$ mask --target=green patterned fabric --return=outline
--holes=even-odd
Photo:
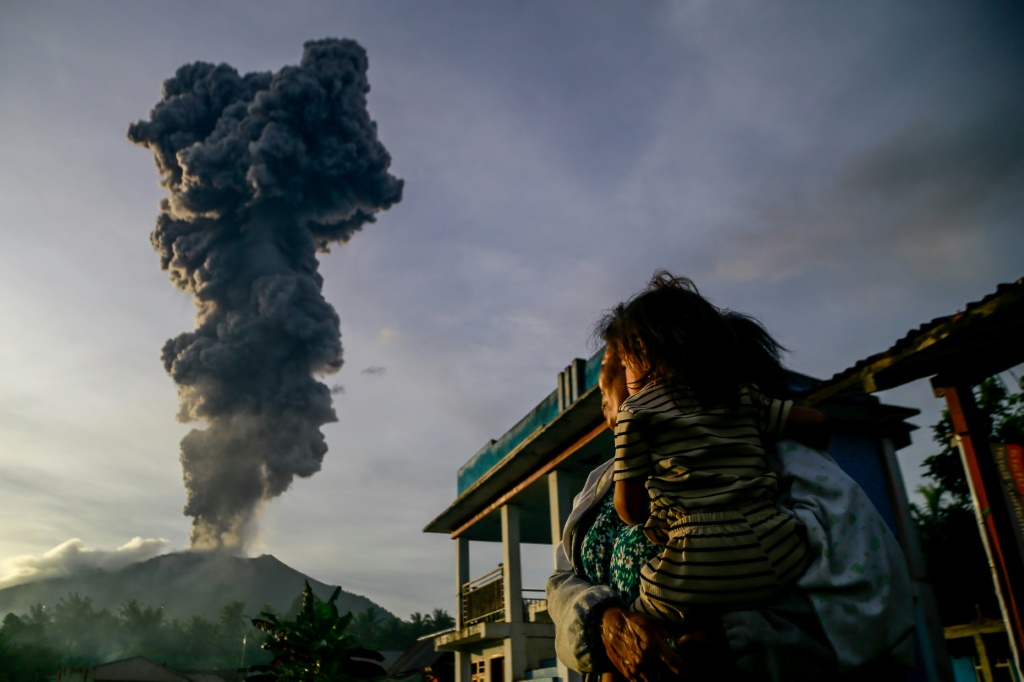
[[[642,526],[628,526],[619,517],[614,507],[613,496],[609,494],[600,503],[594,522],[586,532],[581,545],[582,569],[587,580],[596,585],[609,585],[626,605],[631,604],[640,595],[640,568],[659,553],[661,547],[650,542],[642,531]]]

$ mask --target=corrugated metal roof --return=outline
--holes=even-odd
[[[999,284],[996,291],[977,301],[967,303],[964,309],[953,314],[936,318],[909,331],[889,348],[859,361],[852,366],[834,375],[808,397],[808,402],[815,403],[833,396],[872,392],[894,387],[912,380],[955,370],[967,371],[976,366],[976,373],[983,373],[1002,363],[1011,367],[1024,360],[1024,277],[1014,282]]]

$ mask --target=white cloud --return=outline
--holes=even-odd
[[[41,555],[22,555],[2,562],[3,575],[0,579],[0,589],[23,583],[65,576],[84,569],[96,569],[115,571],[133,563],[141,562],[170,551],[167,539],[147,539],[136,537],[114,550],[89,549],[80,538],[71,538]]]

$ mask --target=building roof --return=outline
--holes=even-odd
[[[914,380],[939,375],[945,380],[975,384],[985,378],[1024,362],[1024,277],[1013,282],[1000,284],[994,292],[977,301],[968,303],[962,311],[932,320],[910,331],[886,350],[867,357],[835,375],[809,394],[807,404],[816,404],[826,399],[871,393],[896,387]]]
[[[141,656],[134,657],[95,666],[93,679],[97,681],[119,681],[176,682],[190,682],[190,677],[184,674],[161,665]]]
[[[501,538],[497,511],[500,501],[511,495],[519,495],[525,517],[521,521],[524,542],[550,543],[546,482],[532,479],[531,475],[555,465],[553,459],[580,438],[581,434],[604,432],[598,389],[594,386],[549,422],[540,426],[522,440],[467,489],[443,512],[424,528],[424,532],[449,533],[454,537],[464,534],[467,539],[486,539]],[[591,466],[607,458],[611,449],[610,436],[601,439],[592,437],[573,453],[574,459]]]
[[[501,541],[500,507],[514,498],[520,510],[521,541],[527,543],[550,544],[552,540],[547,473],[557,470],[567,480],[570,489],[579,489],[592,468],[610,457],[614,447],[611,432],[606,429],[601,412],[601,395],[589,370],[580,395],[546,420],[535,419],[535,410],[522,419],[503,437],[481,450],[470,462],[478,470],[468,488],[460,490],[454,502],[424,528],[424,532],[445,533],[470,540]],[[908,432],[914,428],[903,420],[918,414],[917,410],[880,404],[874,396],[860,396],[852,399],[830,401],[823,407],[836,429],[878,433],[893,437],[897,448],[908,444]],[[791,371],[787,374],[790,393],[795,397],[805,395],[820,386],[820,380]],[[489,456],[485,467],[478,464],[482,452]],[[600,352],[588,364],[596,361],[599,370]],[[502,454],[500,459],[493,457],[494,451]]]

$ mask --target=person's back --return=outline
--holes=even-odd
[[[616,428],[615,475],[617,500],[643,494],[650,513],[644,518],[623,518],[628,522],[644,522],[647,535],[666,548],[642,569],[641,593],[633,608],[666,620],[679,621],[687,614],[753,604],[773,596],[797,578],[808,560],[798,521],[776,508],[777,480],[767,465],[762,442],[779,434],[791,407],[790,402],[766,399],[754,386],[743,386],[734,405],[707,407],[683,390],[656,380],[634,394],[622,405]]]

